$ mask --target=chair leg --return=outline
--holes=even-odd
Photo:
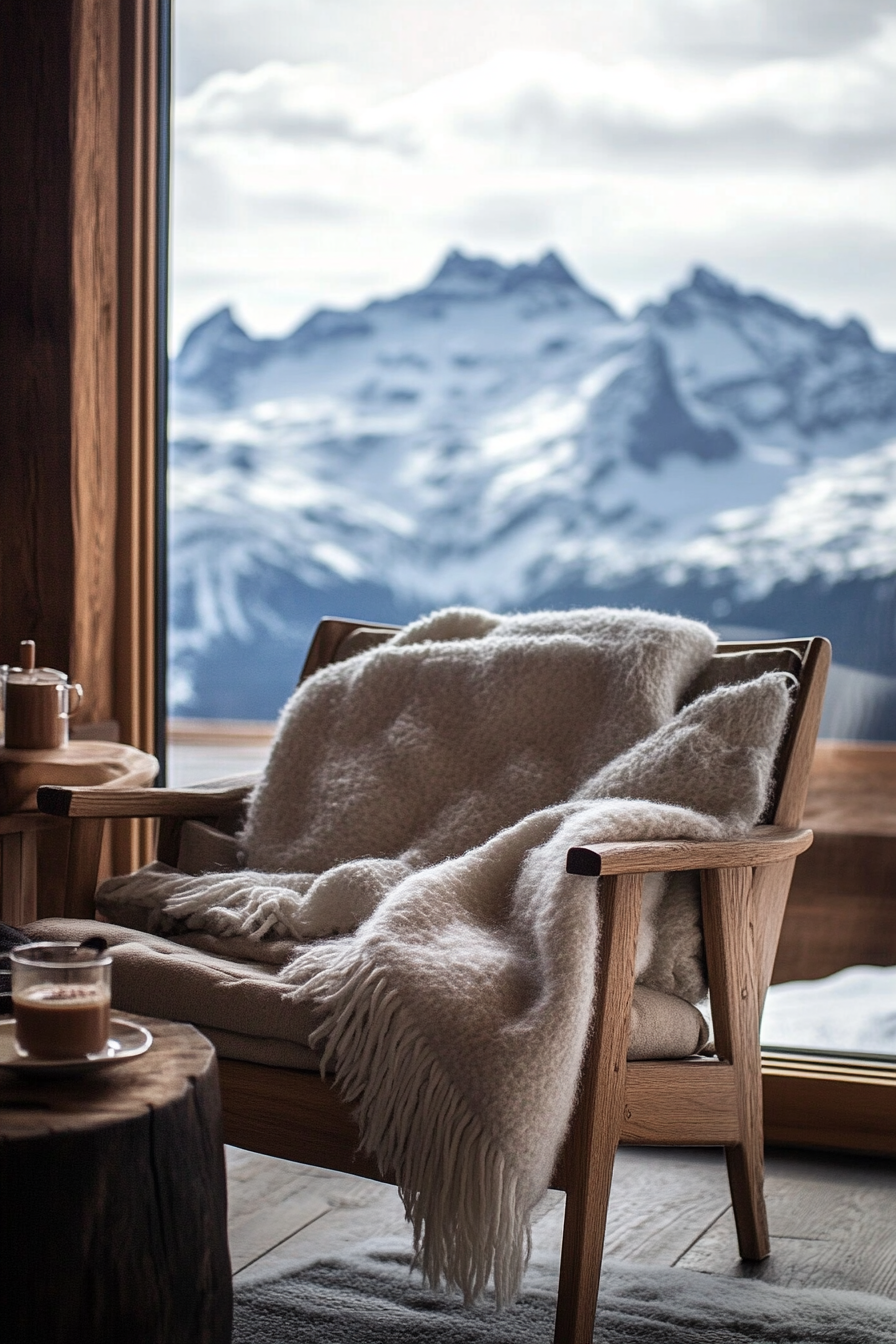
[[[751,1135],[742,1144],[725,1148],[725,1153],[740,1255],[743,1260],[758,1261],[767,1258],[770,1253],[770,1245],[764,1191],[764,1157],[761,1127],[758,1132]]]
[[[600,968],[595,999],[593,1030],[583,1064],[581,1089],[563,1156],[564,1185],[567,1194],[554,1340],[556,1344],[592,1344],[607,1214],[615,1153],[622,1128],[635,956],[640,915],[642,875],[626,875],[602,879],[599,894],[601,918]]]
[[[593,1333],[602,1263],[604,1241],[615,1154],[618,1143],[618,1129],[612,1131],[608,1128],[597,1137],[586,1179],[567,1190],[554,1337],[554,1344],[591,1344]]]
[[[770,1248],[764,1192],[764,1159],[758,979],[763,969],[758,966],[754,929],[755,912],[750,868],[707,871],[702,874],[704,927],[716,1049],[719,1058],[730,1061],[735,1071],[740,1142],[725,1149],[740,1255],[745,1260],[762,1260],[770,1254]]]
[[[94,899],[96,890],[105,823],[103,819],[78,818],[71,821],[66,881],[65,916],[71,918],[93,919],[95,914]]]
[[[726,1160],[740,1256],[747,1261],[764,1260],[770,1253],[770,1247],[764,1191],[764,1145],[760,1048],[757,1029],[751,1038],[745,1034],[739,1043],[738,1053],[740,1143],[726,1148]]]

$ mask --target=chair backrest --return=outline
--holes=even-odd
[[[342,661],[387,640],[402,627],[395,625],[329,617],[322,617],[315,631],[299,679],[299,685],[315,672],[331,663]]]
[[[793,639],[721,642],[709,664],[684,693],[682,705],[716,687],[750,680],[768,671],[782,671],[793,677],[797,688],[793,709],[777,755],[771,799],[762,821],[788,827],[799,826],[803,814],[831,654],[831,644],[823,637],[804,637]],[[350,658],[389,639],[401,626],[339,618],[325,617],[319,622],[301,673],[300,682],[324,666]]]

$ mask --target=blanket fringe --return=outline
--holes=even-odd
[[[389,984],[385,970],[344,954],[333,959],[331,944],[325,965],[310,969],[324,948],[298,958],[291,970],[303,973],[300,994],[326,1015],[310,1039],[312,1045],[324,1044],[321,1073],[332,1060],[338,1088],[359,1122],[363,1150],[375,1158],[382,1173],[395,1179],[414,1233],[415,1261],[429,1285],[459,1288],[467,1305],[481,1296],[492,1276],[498,1308],[510,1304],[518,1293],[531,1248],[529,1213],[513,1169],[440,1064]]]

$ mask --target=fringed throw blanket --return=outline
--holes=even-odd
[[[445,610],[408,627],[384,645],[317,673],[293,695],[282,716],[266,770],[251,802],[243,839],[245,871],[188,878],[158,864],[108,888],[106,898],[150,906],[157,931],[203,930],[218,937],[295,938],[297,951],[281,973],[284,993],[309,999],[320,1014],[316,1038],[359,1118],[364,1146],[399,1183],[428,1280],[456,1285],[472,1300],[493,1274],[498,1301],[513,1297],[526,1264],[529,1213],[545,1191],[571,1114],[592,1004],[600,920],[594,882],[565,875],[565,851],[577,843],[668,838],[717,839],[742,835],[762,814],[789,700],[788,678],[778,673],[712,692],[676,714],[683,692],[714,653],[715,638],[706,626],[653,612],[598,610],[502,617],[471,610]],[[662,878],[646,882],[637,972],[648,984],[662,966],[665,987],[698,999],[702,988],[696,914],[664,923]]]

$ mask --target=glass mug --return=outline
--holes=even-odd
[[[70,942],[43,942],[16,947],[9,953],[16,1050],[21,1056],[52,1060],[68,1060],[98,1054],[105,1050],[110,1032],[111,957],[108,952]]]

